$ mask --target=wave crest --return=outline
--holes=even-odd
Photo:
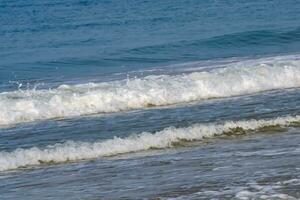
[[[86,159],[92,159],[100,157],[109,156],[126,153],[142,151],[152,149],[169,148],[177,145],[182,141],[186,142],[200,140],[204,138],[208,138],[228,133],[233,134],[237,134],[244,133],[248,131],[258,131],[264,128],[271,127],[285,127],[300,122],[300,116],[287,116],[273,119],[269,119],[237,121],[230,121],[219,124],[197,124],[183,128],[170,127],[154,133],[144,132],[140,134],[131,136],[124,138],[120,138],[116,137],[112,139],[92,143],[86,142],[78,142],[70,141],[41,148],[34,147],[29,149],[18,149],[12,152],[0,152],[0,171],[16,169],[20,167],[35,165],[39,165],[47,163],[60,163],[70,161],[74,161]]]
[[[62,85],[55,89],[49,90],[39,90],[17,91],[0,93],[0,125],[9,125],[24,122],[57,118],[62,118],[99,113],[108,113],[156,106],[160,106],[194,101],[212,98],[220,98],[248,94],[263,91],[296,87],[300,87],[300,59],[296,56],[288,56],[284,57],[272,57],[274,58],[241,61],[224,68],[171,76],[172,75],[149,76],[144,78],[101,83],[92,83],[76,85]]]

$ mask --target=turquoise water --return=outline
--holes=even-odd
[[[205,199],[300,199],[299,149],[300,95],[300,2],[296,0],[278,1],[198,1],[194,0],[176,1],[148,1],[136,0],[118,1],[68,0],[60,1],[11,0],[0,1],[0,199]]]

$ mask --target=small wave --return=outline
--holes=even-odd
[[[287,116],[271,119],[237,121],[230,121],[219,124],[197,124],[183,128],[170,127],[154,133],[144,132],[140,134],[131,136],[124,138],[120,138],[116,137],[112,139],[92,143],[86,142],[78,142],[70,141],[41,148],[34,147],[29,149],[17,149],[11,152],[0,152],[0,171],[16,169],[20,167],[45,164],[50,163],[60,163],[70,161],[74,161],[86,159],[92,159],[105,156],[113,156],[119,154],[142,151],[150,149],[156,149],[173,147],[182,141],[186,142],[191,141],[195,141],[224,134],[240,134],[249,131],[258,131],[267,127],[279,126],[284,127],[288,126],[300,121],[300,116]]]
[[[219,36],[212,38],[211,38],[203,43],[205,43],[211,46],[216,46],[220,47],[227,48],[234,46],[238,46],[261,45],[271,45],[282,44],[291,43],[299,41],[300,37],[300,29],[298,26],[296,29],[285,31],[280,30],[280,31],[265,30],[255,31],[250,31]]]
[[[43,90],[35,90],[17,91],[0,93],[0,125],[9,125],[24,122],[57,118],[62,118],[99,113],[107,113],[138,109],[155,106],[161,106],[194,101],[212,98],[218,98],[242,95],[269,90],[300,87],[300,57],[296,55],[294,56],[285,56],[243,61],[229,64],[227,67],[204,71],[178,75],[155,75],[134,79],[100,83],[93,83],[74,85],[62,85],[55,89]]]
[[[215,49],[218,51],[221,49],[232,49],[236,48],[249,47],[253,48],[276,45],[281,45],[294,43],[299,42],[300,36],[300,28],[298,27],[288,29],[284,30],[264,30],[248,31],[232,33],[223,35],[219,35],[212,37],[203,39],[193,40],[186,40],[163,44],[146,46],[132,49],[129,50],[130,53],[138,55],[153,54],[157,52],[163,52],[167,54],[170,52],[177,51],[183,49],[192,49],[196,52],[200,52],[205,53],[204,50]],[[201,56],[201,53],[196,55]]]

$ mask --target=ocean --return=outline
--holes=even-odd
[[[137,0],[1,0],[0,5],[0,200],[81,199],[87,200],[112,199],[194,200],[199,199],[300,199],[300,0],[247,1],[243,0],[169,0],[159,1]]]

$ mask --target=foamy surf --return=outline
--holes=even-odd
[[[182,141],[195,141],[228,133],[233,134],[239,134],[248,131],[255,131],[264,128],[277,126],[280,127],[285,127],[293,123],[300,121],[300,116],[287,116],[270,119],[235,121],[228,121],[223,123],[197,124],[183,128],[178,128],[170,127],[154,133],[144,132],[140,134],[131,136],[124,138],[120,138],[116,137],[112,139],[92,143],[86,142],[78,142],[70,141],[49,146],[42,148],[35,147],[27,149],[17,149],[11,152],[0,152],[0,171],[16,169],[21,167],[51,163],[60,163],[70,161],[74,161],[86,159],[92,159],[107,156],[113,156],[119,154],[142,151],[155,148],[167,148],[172,147]]]
[[[204,71],[178,75],[161,75],[144,77],[144,78],[101,83],[92,83],[76,85],[62,85],[55,89],[47,90],[34,90],[6,92],[0,94],[0,125],[9,125],[24,122],[29,122],[57,118],[64,118],[99,113],[107,113],[137,109],[154,106],[160,106],[194,101],[212,98],[218,98],[242,95],[269,90],[300,87],[300,58],[297,56],[285,56],[271,58],[243,61],[229,64],[229,66],[208,71]]]

